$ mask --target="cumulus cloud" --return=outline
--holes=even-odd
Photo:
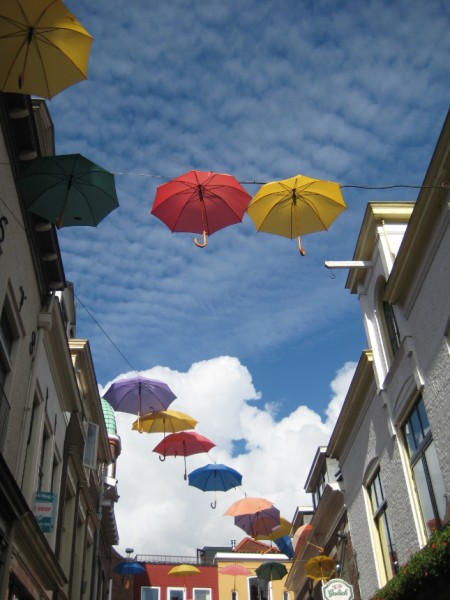
[[[123,449],[117,465],[120,499],[116,507],[121,550],[131,545],[137,553],[148,554],[195,555],[196,549],[208,545],[228,545],[231,539],[240,539],[246,535],[235,526],[232,518],[222,515],[230,504],[245,495],[266,497],[278,507],[285,518],[291,519],[298,504],[309,503],[303,488],[317,446],[326,444],[334,423],[334,408],[341,404],[355,365],[345,364],[330,384],[333,394],[329,404],[328,419],[324,422],[315,411],[303,405],[298,407],[278,422],[271,413],[270,406],[265,405],[260,393],[255,390],[250,372],[237,358],[222,356],[193,364],[187,372],[175,371],[166,367],[157,367],[144,371],[143,375],[165,381],[178,397],[169,407],[186,412],[199,421],[196,430],[217,444],[209,453],[187,457],[188,471],[212,462],[223,463],[238,470],[243,476],[242,488],[217,494],[217,507],[214,511],[210,506],[215,497],[212,492],[203,492],[186,484],[183,477],[184,469],[183,457],[167,457],[163,463],[152,450],[163,436],[159,434],[140,434],[130,429],[135,416],[116,412],[117,425]],[[235,454],[233,441],[243,441],[240,454]],[[134,375],[126,372],[118,379]]]

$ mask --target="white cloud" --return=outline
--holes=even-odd
[[[207,545],[228,545],[231,539],[242,539],[245,535],[224,512],[233,501],[246,495],[267,497],[278,507],[285,518],[291,519],[297,505],[308,501],[303,486],[317,447],[326,444],[332,429],[336,408],[343,400],[354,365],[346,364],[331,383],[333,395],[329,405],[328,420],[324,423],[318,414],[306,406],[300,406],[280,421],[276,421],[253,386],[250,372],[235,357],[224,356],[193,364],[185,374],[163,367],[154,367],[141,374],[165,381],[178,396],[169,408],[183,410],[199,421],[196,430],[217,443],[208,456],[203,454],[187,457],[188,472],[213,461],[235,468],[243,475],[242,489],[217,494],[217,507],[214,511],[209,504],[215,499],[212,492],[204,493],[187,485],[183,478],[184,466],[182,457],[167,457],[163,463],[152,450],[161,439],[160,435],[132,432],[131,427],[134,416],[116,412],[117,425],[123,449],[117,465],[120,499],[115,508],[120,537],[119,550],[131,545],[136,553],[151,554],[194,555],[197,548]],[[233,440],[245,440],[246,452],[233,457]]]

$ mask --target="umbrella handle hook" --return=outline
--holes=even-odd
[[[298,236],[298,245],[299,251],[302,256],[304,256],[306,255],[306,251],[302,248],[300,236]]]
[[[197,247],[204,247],[207,245],[206,236],[206,231],[203,231],[203,242],[198,242],[197,238],[194,238],[194,242]]]
[[[159,455],[159,460],[163,462],[164,461],[166,460],[166,456]]]
[[[215,499],[214,501],[210,503],[211,508],[216,509],[217,504],[217,500]]]

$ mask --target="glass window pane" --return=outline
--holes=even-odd
[[[422,460],[419,460],[415,465],[413,469],[415,483],[424,521],[427,523],[431,523],[434,518],[434,514],[426,479],[424,467]]]
[[[210,600],[211,598],[211,590],[209,589],[194,589],[194,600]]]
[[[422,427],[423,435],[426,436],[430,430],[430,427],[424,404],[422,398],[421,398],[417,406],[417,408],[421,423]]]
[[[417,410],[414,410],[410,418],[410,425],[412,432],[413,437],[414,435],[415,448],[419,447],[424,438],[422,427],[419,418],[419,414]]]
[[[425,456],[432,487],[438,511],[439,517],[444,523],[446,519],[447,505],[445,488],[434,443],[432,442],[425,451]]]
[[[141,590],[141,600],[159,600],[159,588],[146,587],[142,587]]]
[[[170,589],[168,592],[168,596],[169,600],[183,600],[183,589]]]

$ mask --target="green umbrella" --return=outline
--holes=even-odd
[[[283,579],[288,572],[286,567],[283,563],[275,561],[270,561],[261,564],[255,571],[258,578],[268,581],[280,580]]]
[[[115,186],[114,175],[79,154],[39,157],[34,159],[24,173],[18,178],[18,184],[25,205],[28,210],[55,224],[59,228],[80,225],[95,226],[108,214],[119,206]]]

